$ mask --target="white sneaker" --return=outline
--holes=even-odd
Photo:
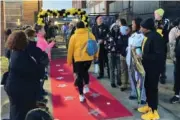
[[[83,95],[79,95],[79,98],[80,102],[84,102],[85,98]]]
[[[90,92],[89,88],[86,84],[83,89],[83,93],[85,94]]]

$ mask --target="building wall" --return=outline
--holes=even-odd
[[[175,13],[179,13],[180,11],[180,2],[178,1],[115,1],[109,4],[109,10],[110,14],[116,12],[114,13],[119,13],[119,17],[121,18],[125,18],[128,22],[130,25],[132,18],[133,18],[137,16],[142,17],[144,19],[145,19],[149,17],[153,17],[154,13],[154,9],[155,10],[159,8],[163,8],[165,11],[165,16],[171,19],[173,19],[177,18],[180,14],[173,14]]]
[[[19,19],[22,25],[33,25],[35,21],[35,18],[34,13],[39,11],[42,7],[42,1],[35,0],[33,1],[20,1],[22,0],[15,1],[11,0],[13,1],[1,1],[1,53],[4,53],[4,32],[6,28],[10,28],[13,29],[17,27],[17,23],[18,19]]]
[[[88,6],[90,15],[91,14],[96,14],[100,13],[104,14],[108,14],[108,5],[107,7],[108,1],[88,1]]]
[[[77,0],[73,0],[72,3],[72,7],[75,8],[86,8],[86,1],[84,0],[83,1]]]
[[[12,29],[17,27],[18,25],[19,27],[18,21],[18,19],[20,24],[21,22],[21,25],[33,25],[35,22],[35,12],[37,13],[42,7],[42,1],[35,0],[33,1],[22,1],[18,0],[20,1],[5,1],[5,11],[6,25],[8,28],[12,28]]]
[[[22,23],[24,24],[33,25],[35,21],[33,20],[35,20],[35,16],[34,16],[36,11],[38,11],[38,1],[23,1],[23,12]]]
[[[3,10],[4,6],[4,2],[2,0],[1,3],[1,20],[0,18],[1,24],[1,28],[0,26],[1,30],[1,47],[0,45],[1,49],[1,55],[3,55],[4,51],[4,26],[5,28],[4,24],[5,26],[4,19],[4,8]]]
[[[5,8],[4,7],[5,11],[6,25],[7,28],[13,28],[17,27],[17,22],[19,18],[19,21],[22,21],[22,17],[23,13],[21,12],[23,12],[22,7],[22,1],[9,1],[11,2],[6,1],[4,2]]]

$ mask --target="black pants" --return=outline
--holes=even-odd
[[[72,61],[73,67],[73,73],[76,73],[75,64],[74,57]]]
[[[10,103],[10,120],[25,120],[25,117],[28,112],[33,109],[36,108],[36,99],[37,97],[35,91],[34,93],[32,92],[26,92],[24,91],[19,93],[7,92],[9,97]]]
[[[178,58],[176,58],[175,69],[175,80],[174,87],[175,95],[179,95],[180,93],[180,57]]]
[[[165,51],[163,65],[163,67],[161,71],[160,78],[160,79],[164,79],[165,81],[166,77],[166,66],[167,52],[167,46],[166,44]]]
[[[153,64],[150,68],[149,66],[151,65],[148,65],[148,67],[144,67],[145,69],[146,74],[145,79],[145,89],[147,98],[147,102],[149,106],[152,110],[157,110],[158,106],[158,86],[159,78],[161,70],[156,69],[159,67],[155,67]],[[161,67],[162,69],[162,66]]]
[[[109,69],[108,58],[108,54],[104,47],[104,45],[100,45],[99,58],[98,57],[99,61],[99,65],[100,71],[99,76],[104,76],[104,70],[106,64],[108,75],[109,77],[110,75]]]
[[[77,82],[76,80],[79,91],[79,94],[82,95],[83,93],[83,88],[84,84],[83,86],[84,82],[85,84],[89,84],[89,75],[88,71],[91,65],[91,61],[86,61],[82,62],[75,62],[75,67],[77,75]]]

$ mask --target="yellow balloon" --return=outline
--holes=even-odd
[[[52,15],[49,11],[48,14],[48,16],[51,16]]]
[[[81,11],[78,11],[78,15],[81,15]]]
[[[66,13],[64,13],[63,15],[65,18],[66,14]]]
[[[85,21],[86,19],[86,18],[83,14],[82,21]]]

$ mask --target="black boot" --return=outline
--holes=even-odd
[[[161,77],[160,75],[160,82],[161,84],[165,84],[166,82],[166,75],[162,75]]]
[[[105,76],[102,74],[101,74],[97,77],[97,79],[101,79]]]
[[[116,87],[115,83],[111,83],[111,87],[113,88],[117,88]]]

